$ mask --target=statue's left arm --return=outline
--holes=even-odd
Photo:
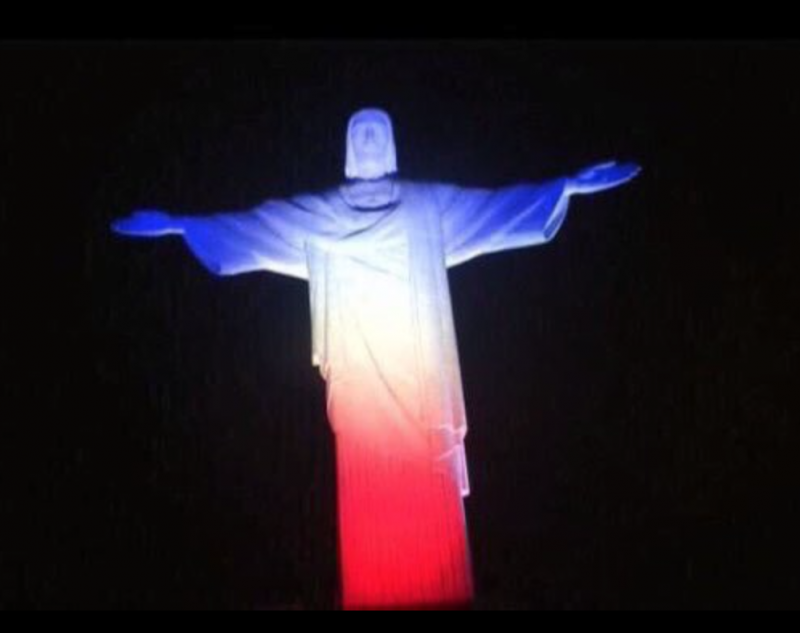
[[[595,193],[619,186],[633,179],[641,169],[635,164],[604,163],[581,171],[576,176],[560,178],[538,184],[522,184],[494,189],[480,189],[443,186],[439,192],[446,249],[446,262],[449,268],[486,254],[544,244],[553,239],[565,221],[571,196]]]

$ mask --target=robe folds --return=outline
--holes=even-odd
[[[284,200],[270,200],[249,211],[182,218],[185,240],[198,259],[214,274],[227,275],[266,270],[308,281],[312,329],[312,360],[326,382],[327,415],[336,439],[341,591],[344,608],[428,608],[468,606],[473,588],[463,497],[470,493],[464,445],[467,423],[447,269],[486,254],[547,243],[556,235],[565,220],[569,199],[563,178],[540,184],[523,184],[495,189],[467,188],[446,184],[391,180],[389,193],[360,208],[348,185],[318,194],[303,194]]]

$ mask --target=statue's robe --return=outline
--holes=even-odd
[[[247,212],[183,218],[186,241],[193,252],[214,274],[231,275],[254,271],[270,271],[309,281],[314,360],[327,384],[327,412],[335,437],[337,455],[341,596],[344,608],[432,608],[467,606],[474,595],[463,498],[470,492],[464,448],[467,427],[447,269],[484,254],[542,244],[555,237],[566,216],[568,201],[564,179],[490,190],[386,179],[377,183],[353,183],[319,194],[306,194],[283,200],[270,200]]]

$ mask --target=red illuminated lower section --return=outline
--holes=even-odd
[[[348,609],[455,609],[469,607],[473,596],[472,579],[463,502],[456,482],[450,477],[434,470],[431,463],[417,459],[403,459],[402,455],[386,456],[339,435],[337,441],[340,547],[343,608]]]

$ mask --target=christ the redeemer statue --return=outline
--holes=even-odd
[[[343,608],[456,608],[469,605],[474,595],[463,500],[470,492],[464,446],[467,427],[447,269],[486,254],[543,244],[554,238],[565,220],[571,196],[608,190],[631,180],[640,170],[635,164],[604,163],[570,176],[536,184],[521,184],[492,190],[398,179],[393,127],[387,113],[370,108],[353,114],[347,130],[345,183],[318,194],[303,194],[284,200],[269,200],[249,210],[203,217],[170,215],[157,211],[140,211],[112,225],[119,234],[144,237],[181,236],[209,272],[224,276],[264,270],[309,281],[314,361],[326,383],[327,411],[336,444],[341,586]]]

